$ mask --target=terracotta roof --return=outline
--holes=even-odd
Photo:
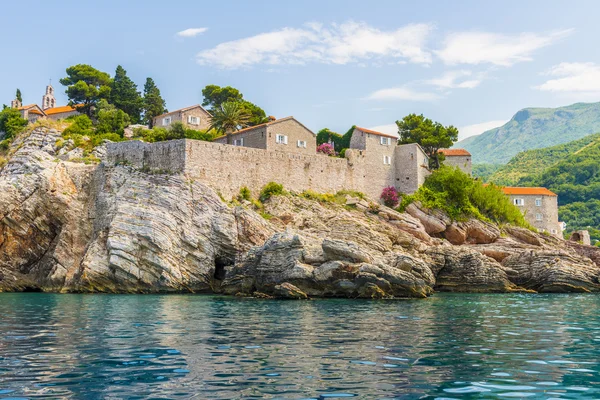
[[[24,106],[23,106],[16,108],[19,110],[23,110],[28,109],[34,107],[38,106],[36,105],[38,104],[32,104]]]
[[[271,121],[261,124],[245,128],[232,133],[232,135],[236,135],[242,133],[244,133],[249,131],[267,126],[269,126],[281,122],[292,119],[302,126],[314,135],[315,135],[314,132],[313,132],[304,125],[298,121],[292,116],[287,117]],[[219,139],[227,136],[228,135],[223,135],[216,138],[215,139]]]
[[[175,110],[162,114],[155,117],[153,118],[159,118],[167,115],[174,114],[174,113],[187,111],[191,109],[199,107],[200,108],[208,114],[210,115],[210,113],[199,104],[195,105],[187,107],[181,109]]]
[[[356,126],[355,129],[359,130],[363,132],[380,136],[387,137],[395,139],[398,139],[398,137],[393,135],[388,134],[372,130]]]
[[[67,105],[68,106],[63,106],[51,108],[49,108],[43,111],[48,115],[52,115],[56,114],[69,112],[76,111],[76,109]]]
[[[444,154],[446,156],[471,156],[471,154],[465,149],[460,149],[456,148],[458,149],[440,149],[439,152],[440,153]]]
[[[44,112],[42,112],[37,109],[33,108],[34,109],[30,109],[29,112],[30,114],[45,115]]]
[[[558,196],[556,194],[546,188],[540,187],[502,187],[503,192],[508,195],[535,195],[554,196]]]

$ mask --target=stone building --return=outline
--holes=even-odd
[[[266,123],[240,130],[230,135],[230,137],[224,136],[215,139],[214,142],[218,143],[225,144],[230,140],[232,145],[237,146],[291,152],[302,154],[316,154],[316,135],[304,125],[291,116],[280,119],[274,119]]]
[[[38,105],[34,104],[29,105],[16,107],[20,112],[22,118],[27,120],[30,123],[35,123],[38,119],[47,117],[45,113]],[[13,103],[20,103],[13,101]]]
[[[211,124],[211,114],[200,105],[192,106],[173,111],[154,117],[152,124],[153,127],[162,127],[169,128],[173,122],[182,122],[187,128],[195,130],[208,130]]]
[[[445,158],[443,162],[446,166],[457,167],[467,174],[472,175],[472,167],[471,154],[465,149],[440,149],[439,153],[443,154]]]
[[[365,157],[365,184],[374,187],[368,192],[374,192],[376,187],[381,191],[385,187],[392,186],[402,193],[412,194],[416,191],[430,173],[428,167],[428,158],[422,148],[417,144],[397,145],[399,139],[395,136],[360,127],[355,127],[350,142],[350,149],[360,150],[360,155]]]
[[[56,107],[56,100],[54,96],[54,89],[51,85],[47,85],[45,94],[42,97],[42,105],[41,107],[35,104],[24,106],[16,99],[11,102],[11,107],[18,109],[21,113],[22,117],[32,123],[36,122],[39,118],[46,118],[54,120],[64,119],[70,116],[79,114],[76,108],[68,106],[62,106]]]
[[[529,223],[542,232],[547,232],[562,237],[562,232],[561,225],[558,218],[558,212],[557,195],[548,189],[539,187],[503,187],[502,189],[506,195],[508,195],[512,203],[520,209]]]

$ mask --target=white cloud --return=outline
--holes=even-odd
[[[461,127],[459,127],[459,140],[462,140],[472,136],[478,135],[488,130],[499,127],[503,125],[510,120],[492,120],[494,121],[489,121],[470,125]]]
[[[369,100],[398,100],[421,101],[425,102],[438,100],[442,97],[438,94],[424,91],[418,91],[405,86],[388,88],[378,90],[370,94],[367,98]]]
[[[519,62],[532,60],[532,53],[539,49],[550,45],[572,33],[573,29],[567,29],[546,34],[528,33],[523,33],[516,35],[507,35],[484,32],[462,32],[449,34],[445,40],[443,49],[435,52],[447,65],[465,64],[481,64],[488,63],[500,66],[510,66]]]
[[[426,84],[436,86],[443,89],[462,88],[466,88],[471,89],[477,87],[482,81],[482,74],[473,77],[472,71],[462,70],[456,71],[449,71],[445,73],[440,77],[424,81]]]
[[[311,62],[339,64],[359,63],[367,60],[387,58],[402,61],[426,64],[431,62],[431,54],[425,50],[425,42],[432,28],[429,24],[412,24],[390,31],[383,31],[363,23],[350,21],[345,23],[326,26],[316,23],[308,24],[303,28],[285,28],[219,44],[213,48],[201,51],[197,56],[198,63],[202,65],[214,65],[221,68],[231,69],[247,67],[257,64],[303,64]]]
[[[194,37],[207,31],[209,29],[205,27],[201,27],[203,28],[192,28],[186,29],[177,33],[176,35],[180,37]]]
[[[593,63],[568,63],[564,62],[553,67],[545,74],[557,78],[549,80],[535,88],[539,90],[553,92],[588,94],[600,94],[600,65]]]

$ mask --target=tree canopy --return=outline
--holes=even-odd
[[[115,133],[122,137],[124,133],[124,128],[128,126],[131,121],[129,115],[122,110],[117,108],[113,105],[108,103],[104,98],[98,102],[96,110],[96,118],[97,122],[96,129],[96,133],[100,134],[105,133]]]
[[[152,122],[153,118],[164,113],[168,112],[166,106],[166,102],[162,97],[160,91],[151,77],[147,77],[144,87],[144,92],[143,103],[144,115],[143,122],[150,125],[152,128]]]
[[[418,143],[429,157],[430,167],[435,169],[439,169],[444,156],[439,153],[440,149],[451,147],[458,139],[458,129],[452,125],[444,126],[440,123],[424,117],[423,115],[409,114],[400,121],[396,121],[400,138],[399,144]]]
[[[219,109],[224,103],[238,103],[243,110],[249,115],[248,124],[250,126],[261,124],[268,121],[265,111],[258,106],[244,99],[242,93],[237,89],[230,86],[225,87],[221,87],[217,85],[208,85],[201,91],[204,98],[202,105],[209,108],[212,113]]]
[[[66,69],[67,77],[60,79],[60,83],[68,88],[65,91],[69,99],[69,106],[80,105],[79,111],[89,116],[92,116],[92,108],[97,104],[99,100],[109,98],[110,94],[112,81],[109,74],[98,70],[87,64],[77,64]]]
[[[15,109],[6,106],[0,113],[0,132],[4,132],[9,140],[22,131],[25,126],[27,126],[28,121],[21,117],[21,112]]]
[[[17,88],[16,91],[16,98],[22,105],[23,99],[22,101],[22,96],[21,92],[19,88]]]
[[[222,103],[218,108],[211,110],[213,111],[210,129],[214,129],[220,132],[228,135],[228,144],[230,140],[229,136],[234,132],[249,125],[250,114],[237,102],[233,101]]]
[[[120,64],[116,69],[114,77],[112,81],[110,95],[110,103],[127,114],[128,114],[133,123],[139,123],[141,119],[141,114],[144,104],[143,100],[140,93],[137,89],[137,85],[128,77],[125,69]]]

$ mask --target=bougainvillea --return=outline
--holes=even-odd
[[[328,143],[323,143],[317,147],[317,153],[321,153],[330,156],[335,156],[335,151],[332,145]]]
[[[393,186],[389,186],[389,187],[384,188],[382,192],[380,197],[384,204],[389,207],[393,208],[397,206],[399,202],[399,198],[398,193],[394,187]]]

